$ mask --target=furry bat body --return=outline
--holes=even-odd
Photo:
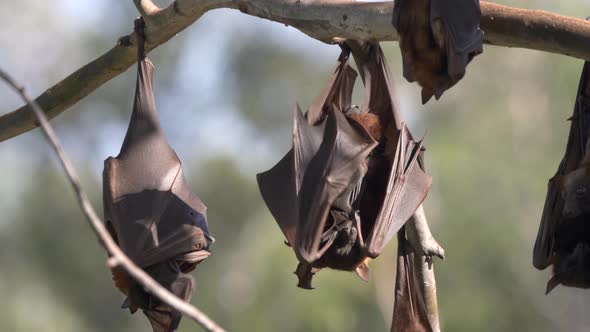
[[[186,301],[190,300],[195,281],[187,273],[193,270],[197,264],[210,255],[209,247],[214,241],[208,234],[205,205],[191,190],[183,175],[182,164],[175,152],[169,145],[159,124],[153,92],[153,64],[144,56],[141,23],[136,23],[138,42],[138,71],[134,105],[127,133],[119,155],[115,158],[109,157],[105,162],[103,177],[103,187],[104,211],[107,228],[122,250],[139,266],[170,291]],[[149,319],[155,332],[166,332],[175,330],[181,318],[180,314],[147,292],[120,268],[112,270],[115,286],[128,297],[122,305],[134,313],[139,307]]]
[[[571,119],[571,126],[565,154],[554,177],[549,180],[548,190],[539,230],[533,252],[533,263],[535,267],[542,270],[552,264],[554,275],[548,282],[546,292],[548,293],[559,284],[567,286],[582,288],[590,288],[590,228],[588,224],[590,220],[590,156],[588,148],[590,133],[590,64],[586,61],[580,80],[574,111]]]
[[[314,273],[325,267],[356,272],[362,279],[367,280],[369,276],[367,261],[378,256],[383,248],[423,201],[430,187],[431,179],[423,170],[422,145],[414,141],[405,126],[399,123],[384,57],[378,44],[368,45],[368,60],[358,64],[365,82],[365,100],[360,111],[351,106],[350,101],[356,73],[348,65],[349,49],[345,46],[335,70],[322,93],[309,108],[304,116],[297,107],[295,114],[293,148],[274,168],[257,176],[262,196],[300,262],[296,272],[299,279],[298,287],[311,289],[311,281]]]
[[[393,24],[400,36],[399,43],[403,61],[404,77],[411,82],[417,81],[422,87],[422,102],[426,103],[433,95],[438,100],[446,90],[450,88],[464,77],[467,65],[474,57],[482,52],[483,35],[479,27],[481,14],[479,0],[396,0],[394,4]]]

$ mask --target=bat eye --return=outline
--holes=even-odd
[[[581,198],[585,196],[586,195],[587,189],[584,187],[580,187],[576,189],[575,193],[576,197]]]

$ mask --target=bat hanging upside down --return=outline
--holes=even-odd
[[[468,64],[474,57],[482,52],[483,35],[479,27],[481,14],[479,0],[394,0],[393,24],[399,35],[399,42],[403,63],[404,77],[411,82],[417,81],[422,88],[422,100],[424,105],[434,95],[437,101],[446,90],[450,88],[463,78]]]
[[[547,282],[546,294],[560,284],[571,287],[584,288],[590,288],[590,154],[588,148],[590,133],[590,63],[586,62],[581,76],[573,114],[571,118],[571,125],[565,154],[554,177],[549,180],[548,189],[540,226],[533,252],[533,263],[535,267],[542,270],[553,264],[553,277]]]
[[[322,93],[312,104],[305,115],[297,106],[294,114],[293,147],[272,169],[257,176],[262,196],[300,262],[296,270],[299,287],[310,289],[313,274],[325,267],[341,270],[354,271],[365,281],[369,278],[368,260],[377,257],[384,247],[420,205],[429,191],[431,179],[424,171],[422,144],[414,141],[404,124],[400,122],[393,98],[387,66],[379,44],[366,44],[363,49],[368,53],[367,61],[356,61],[365,83],[365,101],[360,109],[351,105],[351,95],[357,73],[348,65],[350,49],[344,46],[337,65]]]
[[[168,142],[159,124],[153,92],[153,66],[144,54],[142,23],[138,20],[136,26],[138,45],[138,71],[134,104],[130,122],[120,153],[116,158],[109,157],[105,162],[103,177],[103,188],[104,210],[107,229],[127,256],[164,287],[182,299],[190,301],[195,282],[189,274],[199,263],[210,255],[209,248],[214,240],[208,233],[205,205],[191,190],[183,174],[182,163]],[[132,313],[141,308],[152,325],[154,332],[170,332],[176,330],[182,315],[149,293],[118,266],[112,270],[114,285],[128,297],[122,305]]]

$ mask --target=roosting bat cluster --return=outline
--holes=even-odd
[[[368,262],[378,256],[394,235],[398,235],[398,254],[393,331],[438,331],[437,308],[424,299],[424,273],[416,270],[415,255],[443,257],[443,251],[426,229],[413,245],[404,225],[417,211],[430,189],[431,177],[425,173],[423,142],[414,140],[397,109],[388,67],[379,44],[347,41],[339,45],[342,49],[337,65],[322,92],[304,115],[297,105],[294,114],[293,147],[274,168],[257,176],[262,196],[300,262],[295,271],[300,288],[312,289],[312,276],[323,268],[354,271],[365,281],[369,280]],[[210,255],[209,247],[215,240],[209,235],[205,215],[206,207],[191,190],[183,175],[182,163],[168,143],[159,123],[152,88],[153,66],[144,53],[143,20],[136,21],[138,52],[138,70],[134,106],[126,136],[118,157],[105,160],[104,177],[104,210],[107,229],[124,252],[159,283],[182,299],[190,301],[195,281],[187,274]],[[481,51],[481,32],[479,28],[479,2],[472,0],[453,0],[459,11],[451,10],[440,0],[401,1],[396,1],[393,22],[399,32],[405,77],[422,85],[423,103],[434,95],[436,99],[463,77],[468,62]],[[127,296],[122,306],[133,313],[140,308],[148,318],[155,332],[175,331],[181,317],[180,313],[148,292],[121,268],[112,268],[114,285]],[[351,98],[357,73],[348,63],[352,53],[365,87],[364,101],[360,108],[351,104]],[[427,241],[433,242],[435,250],[427,250]],[[424,220],[422,228],[429,228]]]

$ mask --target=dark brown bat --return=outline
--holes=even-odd
[[[191,190],[183,175],[182,164],[175,152],[170,146],[159,124],[153,92],[153,65],[144,55],[141,23],[136,23],[138,42],[138,71],[134,104],[128,130],[119,155],[115,158],[110,157],[105,160],[103,179],[104,212],[107,228],[120,247],[135,263],[166,288],[184,300],[189,301],[194,287],[194,280],[187,273],[193,270],[197,264],[210,255],[209,246],[215,241],[208,234],[205,205]],[[133,313],[140,307],[151,322],[154,332],[175,331],[181,318],[180,314],[147,292],[120,268],[112,269],[114,283],[121,292],[128,296],[123,305]]]
[[[394,3],[393,24],[400,36],[399,43],[402,56],[404,76],[410,82],[417,81],[422,87],[422,102],[426,103],[434,95],[437,101],[446,90],[450,88],[464,77],[467,64],[477,55],[482,53],[483,34],[479,28],[481,14],[479,0],[396,0]]]
[[[420,293],[416,283],[414,272],[414,254],[405,234],[403,226],[398,233],[398,249],[394,309],[391,328],[391,332],[433,332],[433,330],[427,316],[423,298]]]
[[[312,104],[305,116],[298,108],[295,114],[293,148],[274,168],[257,176],[262,196],[300,262],[296,270],[300,287],[311,289],[311,280],[314,273],[324,267],[355,272],[366,281],[369,276],[367,261],[378,256],[383,248],[423,201],[430,187],[431,179],[423,170],[422,145],[414,141],[405,126],[398,121],[385,59],[378,44],[371,44],[364,48],[368,55],[365,62],[356,61],[362,72],[365,84],[365,100],[360,111],[349,105],[355,76],[348,65],[349,49],[345,46],[335,70],[322,93]]]
[[[590,288],[590,229],[588,225],[590,218],[590,155],[587,148],[589,143],[590,131],[590,63],[586,61],[581,76],[576,101],[571,121],[571,125],[565,154],[554,177],[549,180],[548,189],[539,230],[533,252],[533,263],[535,267],[542,270],[553,264],[554,275],[548,282],[546,292],[548,293],[559,284],[567,286],[583,288]]]

